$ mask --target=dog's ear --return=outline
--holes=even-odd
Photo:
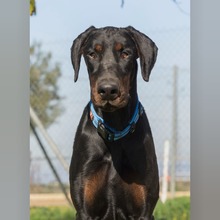
[[[156,61],[158,48],[152,40],[144,34],[140,32],[134,28],[130,26],[129,26],[125,29],[127,30],[134,41],[135,42],[138,53],[138,55],[140,59],[140,61],[142,76],[145,81],[149,81],[149,77],[152,69]]]
[[[81,58],[82,54],[82,47],[84,43],[88,37],[91,32],[95,29],[97,29],[93,26],[91,26],[77,37],[73,42],[71,49],[71,59],[75,74],[74,77],[74,81],[76,82],[78,78],[79,71]]]

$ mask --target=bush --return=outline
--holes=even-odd
[[[156,207],[154,213],[155,220],[189,220],[190,218],[190,198],[188,197],[181,197],[179,198],[171,199],[167,200],[164,204],[160,201],[158,202]],[[72,207],[32,207],[30,210],[30,220],[74,220],[75,218],[75,213]]]

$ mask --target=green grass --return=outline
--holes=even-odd
[[[75,211],[70,207],[34,207],[30,209],[30,220],[74,220],[75,218]]]
[[[154,212],[155,220],[189,220],[190,218],[190,198],[188,197],[181,197],[179,198],[171,199],[166,201],[164,204],[159,201]],[[70,207],[32,207],[30,210],[30,220],[74,220],[75,218],[75,211]]]
[[[154,214],[156,220],[189,220],[190,218],[190,197],[179,197],[181,198],[170,199],[168,200],[163,204],[160,200],[157,204]]]

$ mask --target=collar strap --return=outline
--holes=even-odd
[[[103,118],[100,117],[95,111],[93,103],[90,100],[90,117],[92,121],[92,122],[100,136],[104,139],[111,142],[114,141],[121,139],[129,133],[133,133],[135,131],[135,127],[138,120],[141,115],[143,114],[144,110],[144,109],[140,102],[138,101],[133,115],[131,120],[129,121],[128,125],[124,130],[120,131],[118,131],[106,124]]]

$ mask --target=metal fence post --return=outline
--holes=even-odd
[[[177,82],[178,72],[178,68],[179,67],[175,66],[173,68],[173,105],[172,109],[173,113],[172,120],[172,145],[171,164],[171,186],[170,184],[171,197],[173,198],[175,197],[176,183],[176,164],[177,146],[177,96]]]

